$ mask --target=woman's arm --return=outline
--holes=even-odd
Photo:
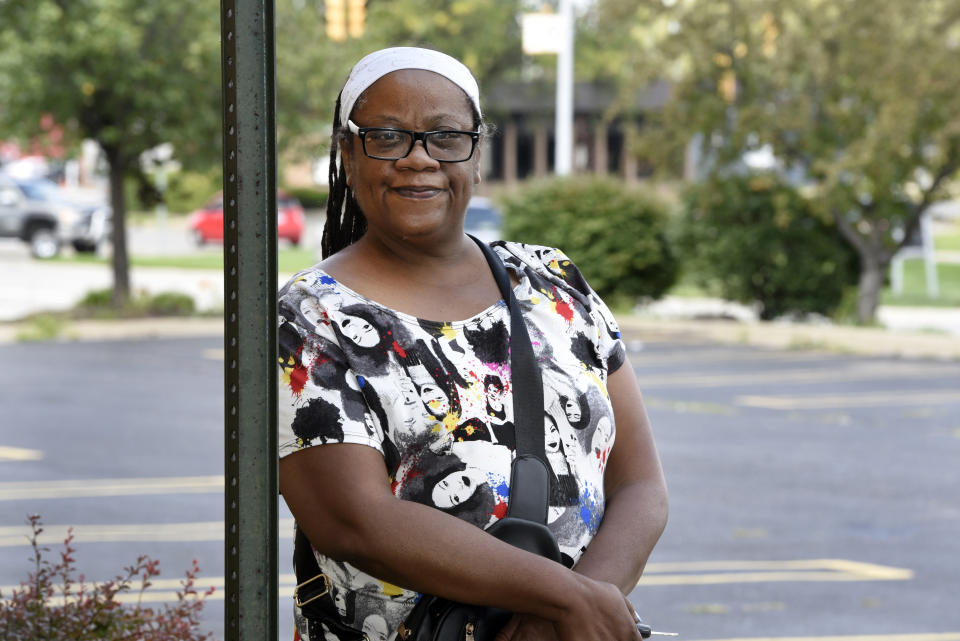
[[[575,572],[607,585],[614,584],[625,597],[635,587],[650,554],[665,526],[667,517],[667,491],[659,460],[635,375],[629,361],[625,361],[619,369],[609,376],[607,385],[616,421],[616,438],[605,473],[605,514],[597,533],[574,568]],[[563,628],[535,615],[523,614],[512,618],[496,641],[555,641],[562,638]]]
[[[647,560],[666,524],[668,509],[667,489],[637,380],[629,360],[625,360],[621,367],[609,376],[607,386],[615,416],[616,436],[605,473],[606,504],[602,524],[574,569],[579,573],[594,579],[615,584],[626,596],[637,584]]]
[[[393,497],[381,454],[364,445],[329,444],[294,453],[280,461],[280,488],[286,502],[313,545],[326,556],[351,563],[363,571],[397,585],[467,603],[489,605],[529,614],[554,622],[560,641],[640,641],[629,610],[616,587],[571,571],[554,562],[506,544],[470,524],[432,508]]]

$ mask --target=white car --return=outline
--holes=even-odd
[[[58,254],[63,244],[70,244],[78,252],[95,253],[103,242],[108,238],[112,216],[110,207],[105,204],[83,204],[71,202],[56,184],[46,179],[15,179],[0,172],[0,237],[15,237],[29,243],[33,255],[38,258],[50,258]]]
[[[474,236],[484,242],[489,243],[501,239],[502,231],[502,215],[489,199],[473,196],[469,202],[465,217],[464,228],[465,232]]]

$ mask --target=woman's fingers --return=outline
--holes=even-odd
[[[501,632],[496,637],[495,641],[558,641],[553,624],[548,620],[530,615],[515,614]]]
[[[555,630],[560,641],[641,641],[642,637],[636,628],[635,611],[615,585],[584,578],[584,588],[573,601],[565,617],[556,623]]]
[[[519,625],[519,620],[521,615],[514,614],[507,623],[497,634],[494,641],[514,641],[514,635]]]

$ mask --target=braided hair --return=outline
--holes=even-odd
[[[345,144],[351,134],[340,120],[341,96],[338,95],[333,118],[333,128],[328,177],[329,183],[329,195],[327,203],[326,221],[321,241],[321,251],[324,259],[359,240],[366,233],[367,221],[347,183],[345,169],[342,162],[338,162],[338,153],[341,145]],[[480,131],[483,136],[490,130],[482,121],[473,104],[464,94],[473,116],[474,129]]]
[[[342,163],[338,163],[338,154],[340,146],[345,141],[348,134],[340,121],[341,97],[338,95],[334,112],[332,140],[328,175],[329,185],[326,219],[321,242],[322,257],[326,258],[356,241],[365,233],[367,226],[365,217],[347,184],[345,169]]]

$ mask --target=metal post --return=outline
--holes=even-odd
[[[557,81],[555,123],[555,171],[557,175],[567,175],[571,173],[573,150],[573,102],[574,98],[573,85],[574,37],[574,24],[572,0],[560,0],[561,31],[557,67]]]
[[[229,641],[276,641],[278,632],[277,503],[278,499],[276,421],[277,375],[276,318],[277,254],[275,34],[274,0],[221,0],[223,112],[225,331],[225,639]]]

